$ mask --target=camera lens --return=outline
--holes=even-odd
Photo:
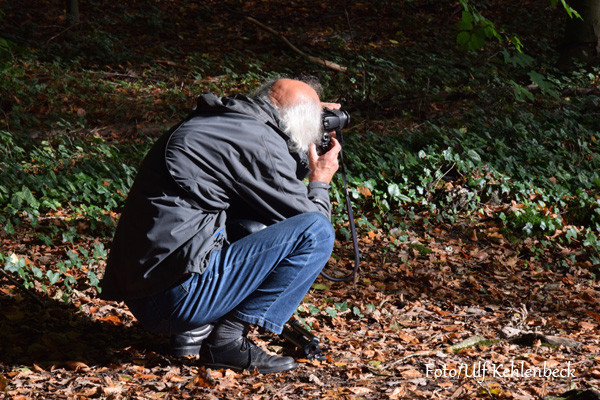
[[[323,109],[322,119],[323,127],[325,131],[330,131],[344,128],[348,126],[350,119],[349,113],[344,110],[335,110]]]

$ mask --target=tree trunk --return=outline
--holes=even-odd
[[[567,23],[565,35],[565,41],[562,47],[561,55],[563,60],[561,64],[565,62],[571,63],[573,58],[578,59],[583,59],[589,61],[595,59],[596,63],[600,52],[600,0],[572,0],[568,2],[581,16],[583,20],[576,18],[571,18]]]
[[[74,24],[79,22],[79,6],[78,1],[80,0],[66,0],[66,4],[67,18],[69,24]]]

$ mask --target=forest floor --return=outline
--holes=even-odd
[[[306,399],[533,399],[562,394],[572,389],[589,390],[586,395],[597,396],[592,390],[600,387],[600,285],[587,262],[576,262],[567,269],[552,268],[576,250],[558,245],[549,254],[539,242],[553,238],[533,237],[515,242],[502,233],[497,221],[485,214],[499,211],[485,205],[483,213],[459,219],[454,225],[435,224],[418,215],[403,232],[401,244],[392,233],[374,229],[360,237],[361,269],[355,282],[333,283],[319,277],[298,314],[320,340],[326,360],[306,360],[280,338],[258,330],[249,333],[256,343],[272,352],[297,355],[300,367],[293,371],[269,375],[204,369],[194,357],[178,359],[167,355],[166,339],[144,333],[124,304],[99,300],[93,288],[72,291],[68,305],[60,299],[61,294],[34,289],[23,291],[16,282],[0,275],[0,398],[15,399],[187,399],[191,398]],[[218,54],[223,44],[279,53],[289,47],[272,48],[273,36],[251,24],[241,24],[234,13],[214,2],[213,13],[224,15],[220,26],[199,26],[192,36],[202,38],[207,52]],[[285,30],[274,16],[289,14],[292,26],[304,25],[304,45],[326,55],[326,40],[334,35],[327,25],[327,2],[304,8],[292,1],[288,7],[254,8],[257,2],[244,2],[243,10],[281,31]],[[65,248],[92,250],[94,244],[109,244],[109,240],[82,234],[60,246],[47,246],[34,239],[33,229],[25,224],[17,228],[15,235],[0,234],[2,253],[25,255],[29,263],[52,266],[65,255]],[[384,19],[372,18],[360,28],[372,34],[354,38],[379,47],[393,26]],[[327,271],[347,270],[353,259],[348,244],[338,242]],[[156,1],[165,13],[195,15],[204,11],[191,2],[186,9],[182,3]],[[157,39],[152,32],[137,32],[131,37],[139,46],[137,52],[153,52]],[[123,132],[154,131],[154,124],[131,119]],[[50,24],[44,26],[50,39],[65,33]],[[182,37],[160,37],[163,46],[180,42]],[[420,19],[415,17],[404,33],[416,32]],[[460,12],[442,17],[435,23],[451,23]],[[417,33],[401,43],[427,41]],[[353,13],[368,12],[368,5],[356,4]],[[60,210],[46,216],[60,225]],[[177,69],[185,61],[160,61]],[[128,30],[126,25],[115,25],[113,34]],[[103,263],[86,266],[101,274]],[[191,32],[194,24],[188,21],[183,31]],[[307,17],[313,14],[320,15],[316,21]],[[494,207],[508,209],[513,203]],[[127,66],[130,75],[136,67]]]
[[[174,359],[165,352],[167,340],[144,333],[123,304],[97,300],[92,291],[76,293],[72,305],[48,298],[32,298],[4,281],[0,289],[0,316],[3,320],[0,341],[11,345],[0,366],[0,385],[11,399],[44,398],[84,399],[89,398],[173,399],[198,398],[282,398],[499,399],[536,399],[546,395],[564,393],[571,389],[595,388],[600,384],[600,338],[598,334],[600,289],[584,265],[567,273],[555,273],[545,267],[555,261],[549,255],[531,255],[529,268],[523,268],[515,247],[499,236],[493,226],[481,223],[479,230],[457,233],[456,227],[441,226],[425,237],[420,231],[409,231],[411,242],[392,252],[385,252],[390,239],[376,233],[362,239],[363,265],[356,283],[332,283],[320,277],[303,304],[306,312],[300,313],[325,347],[326,361],[307,360],[279,338],[257,330],[250,333],[257,343],[273,352],[299,356],[298,370],[270,375],[205,370],[194,358]],[[327,268],[342,270],[349,260],[344,255]]]

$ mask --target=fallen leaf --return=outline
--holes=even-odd
[[[119,325],[122,323],[121,319],[117,316],[113,315],[109,315],[104,317],[99,318],[99,320],[103,321],[108,322],[113,325]]]
[[[45,370],[36,364],[34,363],[32,367],[33,371],[40,373],[38,372],[44,372]]]
[[[363,196],[368,197],[372,195],[371,191],[366,187],[360,186],[356,188]]]
[[[397,387],[396,387],[389,396],[390,399],[398,399],[403,398],[406,396],[407,392],[405,387],[401,386]]]
[[[114,396],[119,394],[123,391],[123,387],[119,385],[110,385],[102,388],[103,390],[104,395],[110,396]]]
[[[147,380],[151,380],[160,379],[160,377],[156,375],[152,374],[136,374],[135,377],[136,379]]]
[[[84,363],[79,361],[66,361],[63,363],[66,368],[73,371],[89,371],[90,367]]]
[[[339,338],[335,336],[331,333],[329,332],[328,332],[321,334],[324,336],[330,341],[335,342],[343,342],[344,340]]]
[[[478,238],[477,233],[475,229],[474,228],[471,232],[470,236],[470,240],[473,241],[478,241]]]
[[[585,312],[592,317],[600,324],[600,314],[597,313],[589,310],[586,310]]]
[[[198,373],[185,387],[190,389],[194,387],[198,387],[211,388],[215,387],[218,384],[210,374],[206,368],[202,367],[198,372]]]
[[[365,387],[354,387],[348,389],[353,393],[357,395],[365,395],[372,392],[373,390],[369,388]]]
[[[579,324],[583,331],[584,330],[592,330],[596,328],[596,324],[593,324],[585,321],[581,321]]]
[[[418,340],[414,337],[404,333],[399,333],[399,338],[405,341],[410,343],[417,344],[418,342]]]
[[[309,377],[309,381],[316,384],[318,386],[324,386],[323,382],[315,375],[314,374],[310,374]]]
[[[409,369],[401,372],[402,377],[408,379],[412,379],[417,378],[421,376],[421,372],[420,372],[417,370],[413,369]]]

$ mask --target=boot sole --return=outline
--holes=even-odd
[[[198,355],[201,348],[201,345],[195,345],[191,346],[187,346],[183,347],[171,348],[171,355],[175,357],[194,356]]]
[[[207,368],[216,369],[230,369],[239,372],[246,370],[251,371],[256,368],[260,374],[264,374],[282,372],[292,370],[297,368],[296,362],[292,362],[275,367],[256,367],[244,368],[230,365],[214,363],[202,363],[201,365]]]

